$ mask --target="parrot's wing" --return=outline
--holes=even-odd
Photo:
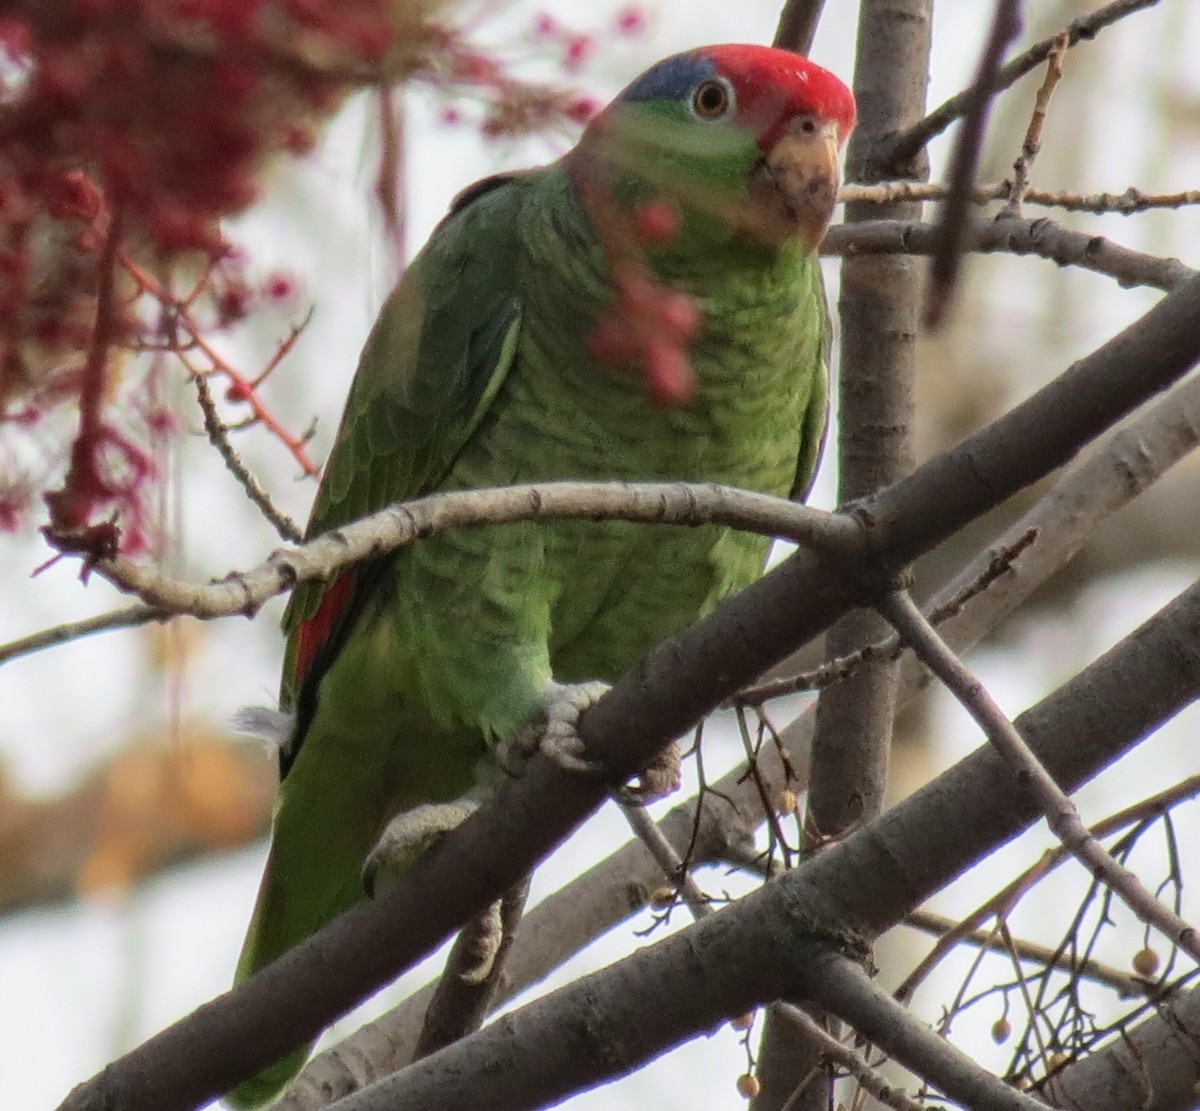
[[[463,192],[387,300],[365,345],[306,533],[311,537],[376,511],[394,502],[421,496],[437,488],[488,409],[513,361],[521,315],[515,282],[520,208],[535,174],[490,177]],[[283,622],[289,639],[281,700],[289,708],[319,657],[326,656],[351,614],[371,567],[361,564],[326,581],[301,584],[294,592]]]
[[[831,360],[832,334],[826,294],[819,261],[814,259],[810,264],[812,268],[812,318],[821,331],[818,365],[813,368],[809,399],[804,413],[795,479],[789,497],[800,502],[806,499],[811,489],[827,435],[830,403],[829,365]]]

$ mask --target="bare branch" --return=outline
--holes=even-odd
[[[272,525],[284,541],[299,542],[303,535],[297,525],[274,505],[266,491],[242,461],[233,448],[228,436],[228,429],[219,416],[206,379],[203,374],[193,372],[193,381],[196,388],[198,402],[203,414],[205,432],[225,463],[226,467],[239,483],[249,499]]]
[[[992,23],[972,85],[968,91],[963,123],[957,135],[949,164],[947,193],[936,224],[934,252],[929,276],[924,317],[925,328],[934,329],[941,325],[948,308],[957,276],[968,224],[968,212],[978,164],[982,153],[983,136],[992,98],[997,88],[995,81],[1007,46],[1020,32],[1020,0],[996,0]]]
[[[889,161],[900,166],[912,159],[935,135],[939,134],[969,109],[973,90],[965,90],[945,102],[894,140],[889,153]],[[1065,32],[1072,47],[1081,41],[1093,39],[1099,31],[1132,13],[1155,5],[1159,0],[1115,0],[1088,15],[1072,21]],[[1057,34],[1041,41],[1000,68],[995,74],[991,91],[995,92],[1009,87],[1048,58],[1061,36]]]
[[[843,657],[828,661],[811,671],[783,678],[761,682],[739,693],[726,704],[731,707],[741,705],[761,705],[771,699],[789,694],[819,690],[841,681],[864,663],[876,660],[896,660],[906,648],[900,637],[894,634]],[[990,587],[993,582],[1010,572],[1016,559],[1037,539],[1037,530],[1029,528],[1012,543],[1001,546],[989,553],[989,559],[974,580],[967,582],[943,601],[938,601],[928,613],[928,620],[935,627],[960,613],[965,605]]]
[[[897,999],[908,1000],[929,973],[953,947],[973,934],[983,923],[1008,911],[1040,879],[1072,856],[1064,846],[1045,852],[1039,861],[1017,877],[979,907],[945,932],[930,952],[909,975],[896,991]],[[1192,776],[1099,822],[1091,828],[1092,837],[1100,838],[1155,815],[1163,813],[1176,803],[1193,797],[1200,792],[1200,776]]]
[[[503,974],[508,954],[516,938],[529,888],[527,879],[507,892],[500,901],[495,922],[490,907],[467,923],[452,948],[446,965],[427,1009],[414,1053],[415,1058],[423,1057],[479,1029],[492,1005]],[[478,968],[481,950],[495,943],[490,931],[498,924],[500,932],[486,975],[481,978],[471,974]]]
[[[175,615],[167,611],[140,603],[136,603],[125,608],[77,621],[64,623],[18,639],[0,646],[0,666],[18,658],[100,632],[123,628],[131,628],[154,622],[162,622],[172,619]]]
[[[1194,988],[1158,1004],[1154,1014],[1102,1049],[1058,1071],[1039,1086],[1039,1095],[1053,1106],[1069,1109],[1092,1108],[1116,1111],[1137,1107],[1140,1111],[1189,1111],[1196,1106],[1196,1085],[1200,1079],[1196,1044],[1200,1043],[1200,989]]]
[[[88,565],[119,588],[161,609],[202,618],[255,614],[264,602],[304,581],[325,578],[351,563],[395,549],[448,528],[547,519],[623,520],[693,526],[715,523],[790,539],[799,544],[812,544],[846,559],[862,540],[860,530],[852,520],[770,496],[714,484],[660,483],[573,483],[563,482],[441,493],[398,504],[297,547],[279,549],[255,569],[232,572],[219,582],[206,584],[177,579],[123,557],[96,560]]]
[[[825,0],[786,0],[781,13],[772,46],[806,56],[811,49]]]
[[[1020,216],[1022,202],[1028,190],[1028,180],[1029,170],[1041,149],[1042,133],[1051,97],[1063,74],[1063,65],[1070,37],[1064,32],[1059,38],[1049,57],[1046,75],[1036,95],[1034,107],[1020,152],[1013,164],[1013,177],[1006,204],[999,215],[1003,218],[1015,218]]]
[[[1119,864],[1089,831],[1072,802],[1030,750],[1023,737],[996,704],[982,684],[966,669],[929,623],[906,592],[895,592],[881,601],[878,608],[960,702],[1006,760],[1021,783],[1030,789],[1037,799],[1052,831],[1089,871],[1118,894],[1141,920],[1157,928],[1174,944],[1200,962],[1200,937],[1192,926],[1155,898],[1134,873]]]
[[[959,921],[921,908],[906,916],[905,924],[940,938],[953,934],[957,944],[967,944],[1000,953],[1009,953],[1021,960],[1059,969],[1090,979],[1113,988],[1123,997],[1149,996],[1155,993],[1156,987],[1152,981],[1110,966],[1091,958],[1076,960],[1062,950],[1019,938],[997,938],[995,930],[975,929],[961,931]]]
[[[971,251],[1038,255],[1062,265],[1072,265],[1110,276],[1127,286],[1142,285],[1171,291],[1196,272],[1174,259],[1161,258],[1121,247],[1105,237],[1071,230],[1047,218],[1035,220],[1007,219],[976,223],[968,229],[966,244]],[[822,254],[849,257],[865,254],[931,254],[936,248],[936,235],[933,225],[898,221],[875,221],[852,225],[838,225],[830,229],[821,247]]]
[[[1031,204],[1100,215],[1112,213],[1130,215],[1156,209],[1173,209],[1200,204],[1200,190],[1190,190],[1168,193],[1146,193],[1133,186],[1121,193],[1083,193],[1064,191],[1052,191],[1029,188],[1024,192],[1024,201]],[[844,203],[868,203],[885,205],[902,200],[926,201],[944,199],[948,190],[947,184],[897,180],[868,185],[848,184],[840,188],[839,199]],[[970,199],[977,204],[984,204],[997,200],[1007,200],[1012,194],[1013,182],[1007,180],[997,183],[975,185]]]

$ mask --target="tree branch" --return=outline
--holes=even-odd
[[[1017,776],[1039,802],[1050,828],[1063,844],[1098,880],[1114,890],[1139,918],[1165,934],[1170,941],[1200,963],[1200,937],[1193,926],[1155,898],[1134,873],[1117,862],[1087,828],[1073,803],[1032,753],[1022,736],[1000,709],[980,682],[965,668],[932,627],[906,592],[896,592],[880,602],[880,609],[904,639],[974,719]]]
[[[943,322],[957,277],[968,220],[968,211],[982,149],[984,132],[992,98],[996,92],[995,78],[1008,45],[1020,32],[1020,0],[995,0],[992,22],[972,85],[968,90],[963,122],[956,137],[949,164],[947,193],[935,226],[935,248],[930,269],[924,319],[926,328],[935,329]]]
[[[168,612],[139,602],[118,610],[72,622],[67,622],[29,635],[0,646],[0,666],[18,658],[94,634],[115,629],[139,627],[152,622],[164,622],[176,616]]]
[[[715,484],[661,483],[631,484],[615,482],[579,483],[563,482],[441,493],[393,506],[296,547],[277,549],[264,563],[247,571],[232,571],[220,582],[205,584],[173,578],[124,557],[100,558],[85,564],[122,590],[135,594],[157,608],[200,618],[255,614],[264,602],[304,581],[326,578],[345,566],[450,528],[546,519],[624,520],[690,526],[717,523],[819,546],[832,555],[847,556],[856,548],[861,535],[853,521],[778,498]]]
[[[1067,34],[1069,46],[1094,38],[1099,31],[1132,13],[1155,5],[1159,0],[1116,0],[1085,16],[1076,19],[1062,32],[1042,40],[1000,68],[993,77],[992,92],[1007,88],[1048,59],[1062,33]],[[968,89],[952,97],[893,140],[888,155],[889,161],[896,165],[907,163],[935,136],[947,128],[952,122],[965,114],[969,107],[973,90]]]
[[[1124,286],[1138,285],[1173,290],[1196,272],[1175,259],[1166,259],[1125,248],[1104,237],[1068,229],[1047,218],[1033,220],[1004,218],[970,225],[965,243],[970,250],[989,253],[1034,254],[1062,265],[1076,266],[1117,279]],[[829,230],[821,248],[822,254],[848,258],[863,254],[932,254],[936,247],[936,230],[930,223],[880,220],[853,225],[836,225]]]
[[[1113,213],[1126,216],[1157,209],[1173,209],[1200,204],[1200,189],[1153,194],[1131,187],[1121,193],[1083,193],[1029,188],[1023,194],[1024,201],[1031,204],[1099,215]],[[899,200],[940,200],[946,198],[947,184],[896,180],[867,185],[845,184],[839,192],[839,200],[847,204],[860,202],[883,205]],[[976,185],[970,196],[975,204],[985,204],[997,200],[1009,200],[1013,193],[1014,183],[1008,179],[1002,182]]]

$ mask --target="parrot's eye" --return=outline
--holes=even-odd
[[[694,89],[691,100],[691,107],[696,116],[705,120],[716,120],[728,115],[734,107],[734,92],[728,82],[722,79],[713,78],[702,82]]]
[[[804,116],[799,119],[798,123],[800,130],[806,134],[815,134],[818,130],[818,126],[816,120],[810,116]]]

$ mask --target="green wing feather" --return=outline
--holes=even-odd
[[[818,259],[812,262],[812,277],[809,283],[813,302],[813,321],[820,330],[819,357],[817,365],[812,369],[811,390],[804,414],[795,481],[789,495],[792,500],[804,501],[810,492],[823,451],[828,428],[830,405],[830,371],[832,336],[827,296]]]
[[[517,221],[529,174],[490,177],[462,193],[384,305],[366,343],[305,536],[310,538],[396,502],[419,496],[436,488],[481,420],[511,367],[519,330],[520,308],[514,284],[518,246]],[[303,675],[297,673],[299,630],[314,617],[335,580],[305,583],[295,589],[283,621],[289,638],[281,696],[284,707],[294,706]]]
[[[361,897],[359,866],[396,802],[387,784],[400,783],[418,799],[460,793],[475,758],[469,750],[456,762],[453,737],[434,730],[420,709],[389,701],[391,656],[370,627],[348,636],[357,607],[377,583],[371,576],[382,568],[368,561],[325,583],[304,583],[296,590],[284,618],[288,639],[281,702],[297,711],[296,736],[280,757],[284,775],[272,847],[235,980],[247,978]],[[489,179],[460,200],[436,230],[385,305],[365,347],[307,531],[312,537],[397,501],[420,495],[438,486],[486,414],[513,361],[520,322],[520,306],[515,285],[518,220],[528,174],[512,179]],[[272,1099],[298,1073],[311,1047],[302,1047],[225,1096],[235,1107],[256,1107]],[[322,685],[321,742],[296,765],[315,701],[311,694],[335,653],[343,664],[337,682]],[[301,661],[306,630],[319,641]],[[408,743],[378,745],[369,741],[403,736]],[[327,596],[336,614],[320,614]]]

